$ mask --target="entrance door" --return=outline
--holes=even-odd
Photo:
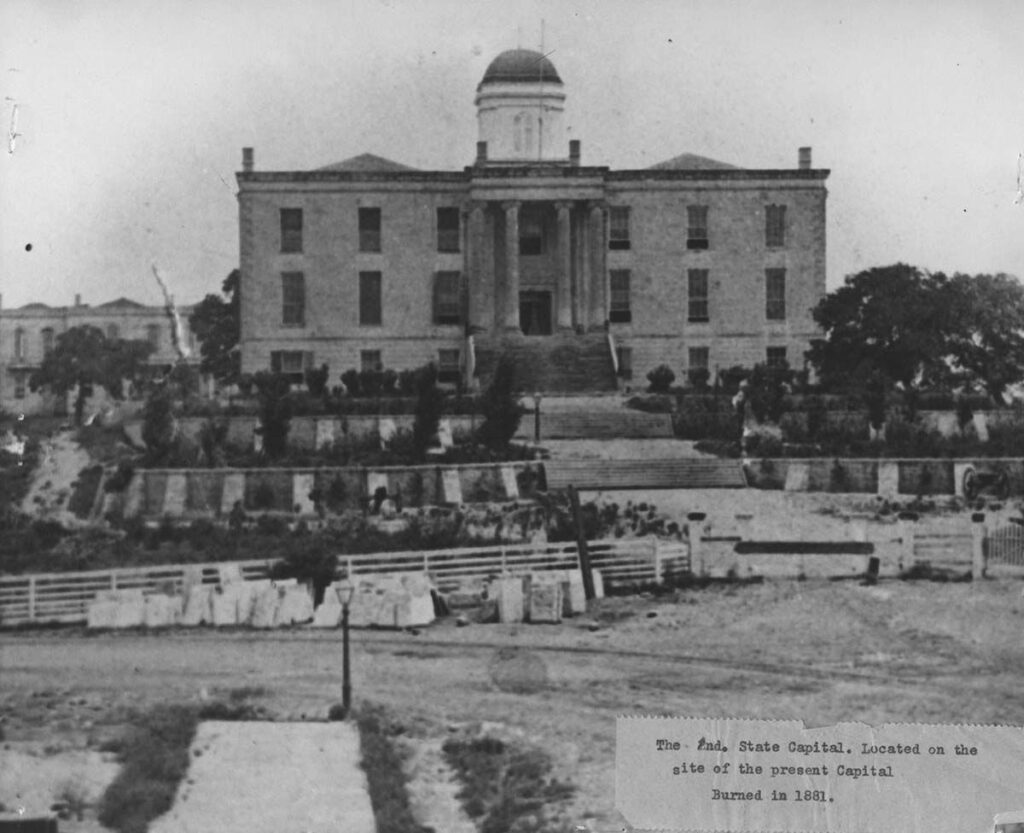
[[[525,335],[550,335],[552,331],[552,318],[551,314],[552,300],[552,293],[544,291],[520,291],[520,327]]]

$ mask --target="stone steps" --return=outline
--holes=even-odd
[[[487,385],[500,357],[505,354],[514,360],[517,371],[517,387],[524,392],[564,392],[575,393],[616,391],[617,384],[605,333],[593,333],[584,335],[564,334],[541,337],[510,336],[500,337],[479,337],[476,350],[477,376],[483,386]]]
[[[544,463],[548,491],[563,489],[570,485],[586,490],[697,488],[745,488],[746,482],[741,461],[732,460],[696,458],[667,460],[551,460]]]
[[[542,407],[541,422],[541,439],[614,439],[618,438],[639,439],[670,438],[674,436],[671,415],[626,410],[603,412],[582,412],[544,413]],[[523,417],[517,437],[524,439],[532,439],[534,430],[533,414],[529,413]]]

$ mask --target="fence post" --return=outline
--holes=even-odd
[[[429,557],[427,551],[423,551],[423,569],[424,573],[429,573]]]
[[[980,511],[971,515],[972,543],[972,580],[979,580],[985,576],[986,570],[985,547],[985,514]]]
[[[908,569],[914,566],[915,562],[914,546],[915,530],[914,522],[919,518],[915,512],[901,512],[898,516],[901,544],[900,553],[901,569]]]
[[[352,559],[348,558],[346,561],[346,565],[347,579],[351,580],[354,573]]]
[[[689,546],[691,570],[696,562],[700,561],[701,568],[700,572],[703,573],[703,562],[701,557],[702,549],[702,543],[701,539],[703,522],[706,518],[706,513],[700,512],[691,512],[687,514],[688,526],[688,542]]]
[[[505,547],[506,546],[502,546],[500,551],[501,563],[501,570],[504,575],[508,572],[507,561],[507,551]]]
[[[36,616],[36,576],[30,576],[29,581],[28,614],[30,620],[35,620]]]
[[[117,570],[111,570],[110,581],[111,590],[116,592],[117,588]]]

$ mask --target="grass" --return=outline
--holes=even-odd
[[[475,821],[481,833],[549,833],[572,829],[568,822],[559,817],[558,809],[572,797],[575,787],[551,777],[551,759],[543,750],[517,746],[489,736],[448,740],[443,748],[447,760],[463,782],[459,797],[467,814]]]
[[[360,709],[356,716],[361,738],[362,766],[366,774],[372,806],[376,822],[377,833],[428,833],[429,829],[419,824],[414,818],[409,803],[402,756],[391,739],[402,731],[390,720],[382,709],[373,706]]]

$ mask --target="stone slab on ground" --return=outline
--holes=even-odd
[[[229,473],[224,476],[222,489],[221,506],[221,514],[226,515],[230,513],[236,503],[240,503],[244,505],[245,487],[245,475],[242,473]]]
[[[515,468],[511,466],[502,466],[500,470],[506,497],[511,500],[520,498]]]
[[[375,833],[376,827],[364,772],[360,766],[360,747],[357,729],[350,723],[210,722],[201,723],[193,740],[190,768],[170,811],[150,824],[149,833],[177,833],[190,830],[206,830],[221,833],[279,833],[283,831]]]
[[[187,480],[185,474],[176,472],[168,475],[165,492],[162,514],[174,518],[179,517],[184,513],[187,499]]]

